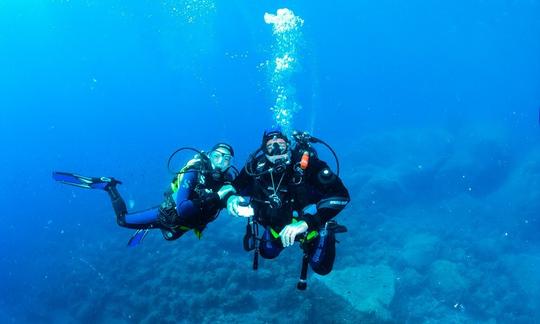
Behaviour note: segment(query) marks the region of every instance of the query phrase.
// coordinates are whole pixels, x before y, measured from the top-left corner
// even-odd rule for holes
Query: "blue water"
[[[269,1],[163,0],[159,1],[5,0],[0,1],[0,165],[1,171],[0,202],[3,207],[0,264],[0,321],[4,323],[77,322],[272,322],[277,320],[345,323],[370,322],[536,323],[540,321],[540,123],[540,0],[447,1]],[[274,261],[262,261],[258,273],[251,270],[251,256],[240,248],[245,223],[223,213],[199,241],[190,234],[171,244],[154,232],[135,250],[125,246],[132,232],[117,226],[106,194],[63,186],[51,181],[52,170],[113,176],[125,182],[119,189],[134,210],[158,205],[170,180],[165,164],[169,154],[182,145],[206,149],[219,140],[232,143],[236,151],[235,165],[239,167],[259,144],[262,131],[275,124],[276,82],[275,62],[279,39],[264,19],[264,13],[276,14],[279,8],[288,8],[304,21],[294,32],[294,65],[279,82],[290,92],[282,108],[290,110],[291,128],[307,130],[330,143],[340,156],[341,176],[351,193],[352,203],[337,217],[350,231],[341,236],[334,273],[323,279],[310,274],[308,291],[296,291],[301,252],[292,247]],[[331,156],[321,147],[321,156],[333,164]],[[340,283],[352,288],[346,292],[338,289]]]

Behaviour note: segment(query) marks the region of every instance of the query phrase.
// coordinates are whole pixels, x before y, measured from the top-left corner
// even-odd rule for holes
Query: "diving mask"
[[[288,144],[283,138],[275,137],[269,140],[268,140],[265,146],[265,154],[267,158],[271,163],[275,164],[281,161],[282,162],[289,161],[290,157]]]
[[[222,172],[224,172],[231,166],[233,158],[233,157],[228,151],[221,147],[210,152],[208,156],[209,156],[210,161],[214,170],[218,170]]]

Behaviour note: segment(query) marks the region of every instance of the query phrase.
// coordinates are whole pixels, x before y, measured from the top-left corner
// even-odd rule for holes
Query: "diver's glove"
[[[227,201],[227,209],[230,215],[237,217],[250,217],[254,215],[253,208],[249,204],[248,200],[241,196],[234,195],[229,197]]]
[[[217,193],[220,199],[221,200],[227,197],[228,195],[236,193],[236,191],[232,185],[228,184],[223,186],[222,186]]]
[[[305,232],[308,230],[308,224],[304,221],[300,221],[295,223],[287,225],[283,229],[279,234],[281,238],[282,243],[284,247],[292,246],[294,244],[296,236]]]

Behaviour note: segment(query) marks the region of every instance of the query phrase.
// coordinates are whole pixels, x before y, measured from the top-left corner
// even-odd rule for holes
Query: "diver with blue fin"
[[[165,240],[175,240],[179,238],[185,233],[191,230],[200,238],[207,224],[215,220],[221,210],[226,207],[226,201],[235,191],[231,184],[234,178],[232,163],[234,151],[231,145],[224,143],[218,143],[207,153],[190,148],[180,148],[169,157],[168,166],[170,171],[170,163],[175,154],[184,150],[192,150],[198,153],[179,172],[175,172],[170,188],[165,193],[165,198],[160,206],[137,212],[128,212],[126,205],[117,188],[121,182],[111,177],[89,177],[67,172],[53,172],[53,179],[61,183],[75,186],[86,189],[98,189],[106,191],[110,197],[118,225],[137,230],[128,242],[128,246],[135,246],[141,242],[147,234],[149,229],[160,229]]]

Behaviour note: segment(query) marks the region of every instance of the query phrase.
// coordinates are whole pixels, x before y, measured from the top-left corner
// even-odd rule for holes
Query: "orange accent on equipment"
[[[301,159],[300,164],[301,169],[304,170],[308,167],[309,161],[309,153],[308,151],[304,151],[304,152]]]

